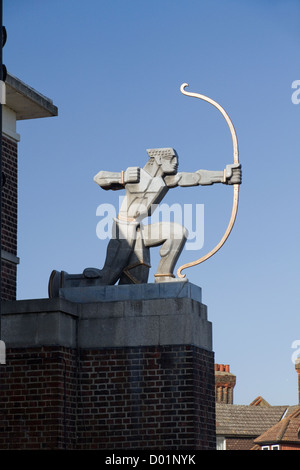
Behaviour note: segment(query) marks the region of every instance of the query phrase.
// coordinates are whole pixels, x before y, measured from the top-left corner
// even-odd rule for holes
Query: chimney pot
[[[215,364],[215,395],[217,403],[222,403],[233,404],[233,390],[235,386],[236,382],[236,376],[230,372],[230,368],[229,364]]]

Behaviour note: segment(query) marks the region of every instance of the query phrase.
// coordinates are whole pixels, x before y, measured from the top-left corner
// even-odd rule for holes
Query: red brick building
[[[293,412],[289,413],[289,410],[285,413],[280,421],[267,430],[254,440],[255,444],[252,450],[300,450],[300,359],[297,359],[295,363],[295,367],[298,377],[298,388],[299,406],[295,408]]]
[[[267,430],[254,440],[255,445],[251,450],[300,450],[300,407],[298,407],[293,413],[284,415],[284,417],[277,423]]]
[[[16,299],[17,266],[19,261],[17,246],[18,193],[18,144],[20,140],[20,136],[17,132],[16,125],[18,120],[33,119],[56,116],[58,112],[52,101],[36,91],[11,74],[7,74],[6,85],[6,104],[2,105],[3,124],[2,125],[2,164],[3,182],[4,184],[2,194],[2,219],[1,262],[2,266],[1,287],[3,300],[12,300]]]

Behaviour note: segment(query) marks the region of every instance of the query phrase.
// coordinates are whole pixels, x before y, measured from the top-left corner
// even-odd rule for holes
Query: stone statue
[[[175,278],[173,271],[187,238],[187,230],[179,224],[168,222],[163,222],[147,225],[143,225],[142,221],[153,213],[170,188],[190,186],[202,186],[220,183],[231,185],[237,185],[241,183],[241,165],[236,163],[227,165],[223,171],[215,171],[199,170],[193,173],[177,172],[178,166],[178,156],[174,148],[158,148],[147,150],[149,158],[144,168],[130,167],[120,172],[113,172],[101,171],[94,177],[94,181],[102,188],[106,190],[118,190],[125,189],[125,197],[120,209],[118,216],[113,223],[113,234],[107,248],[106,260],[102,269],[94,268],[87,268],[80,274],[69,274],[64,271],[52,271],[49,282],[49,297],[57,296],[60,287],[77,287],[122,284],[147,283],[150,266],[150,247],[160,246],[160,260],[155,276],[155,283],[185,281],[181,278]]]

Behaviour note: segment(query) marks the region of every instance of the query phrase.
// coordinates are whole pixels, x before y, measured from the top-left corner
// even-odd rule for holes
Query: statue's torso
[[[141,219],[147,217],[153,213],[155,206],[159,204],[168,191],[168,188],[161,176],[153,177],[147,173],[144,169],[140,169],[140,183],[126,184],[126,195],[120,209],[119,215],[123,218],[134,219],[138,218]]]

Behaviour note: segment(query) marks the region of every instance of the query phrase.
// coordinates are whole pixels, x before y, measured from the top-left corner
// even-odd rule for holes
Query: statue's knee
[[[186,240],[188,237],[188,230],[184,227],[179,224],[173,224],[172,231],[173,229],[173,239],[183,241],[181,240]]]
[[[177,227],[173,227],[174,231],[170,233],[170,238],[169,238],[165,241],[161,247],[160,251],[160,255],[161,257],[165,257],[169,255],[172,251],[175,252],[181,251],[182,248],[188,236],[188,231],[183,227],[179,225],[175,226]]]
[[[183,235],[182,238],[186,240],[187,240],[189,234],[188,230],[184,227],[182,227],[183,231]]]
[[[173,244],[171,239],[167,239],[163,244],[160,249],[160,256],[163,257],[167,256],[172,250]]]

